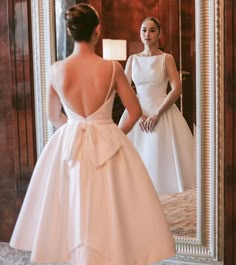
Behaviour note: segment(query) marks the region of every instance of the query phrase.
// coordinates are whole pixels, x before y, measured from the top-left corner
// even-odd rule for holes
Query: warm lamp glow
[[[127,41],[125,40],[117,40],[107,39],[103,39],[103,57],[104,59],[113,60],[120,60],[118,61],[126,60],[127,58],[127,48],[126,50],[127,45]]]

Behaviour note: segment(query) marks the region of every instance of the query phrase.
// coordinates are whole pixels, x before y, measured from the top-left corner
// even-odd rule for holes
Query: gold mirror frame
[[[165,261],[161,264],[223,264],[223,185],[224,181],[223,177],[223,155],[224,151],[223,132],[224,121],[223,118],[223,64],[223,14],[224,4],[223,0],[195,0],[196,24],[196,86],[197,108],[197,208],[197,232],[195,238],[181,237],[176,237],[177,254],[175,258]],[[37,153],[39,155],[45,144],[53,132],[53,126],[47,121],[45,109],[46,99],[46,87],[50,65],[54,62],[56,53],[55,46],[56,41],[55,30],[55,5],[54,1],[31,0],[32,24],[32,34],[33,52],[36,128]]]

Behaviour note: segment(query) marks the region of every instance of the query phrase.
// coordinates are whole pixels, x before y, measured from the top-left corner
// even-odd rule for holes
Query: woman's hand
[[[148,117],[146,117],[146,118],[142,125],[143,125],[143,127],[146,133],[147,132],[152,132],[154,128],[158,122],[160,118],[160,115],[158,114],[154,115],[152,115]]]
[[[143,114],[140,119],[142,120],[139,122],[140,127],[143,132],[149,132],[146,130],[145,123],[145,122],[148,117],[149,116],[147,116]]]

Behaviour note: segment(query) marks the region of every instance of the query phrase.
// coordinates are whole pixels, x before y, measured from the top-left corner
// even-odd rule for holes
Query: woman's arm
[[[67,118],[65,114],[62,111],[62,105],[59,97],[58,94],[54,88],[53,83],[53,78],[54,80],[53,74],[54,70],[52,65],[50,72],[49,84],[48,85],[46,99],[46,109],[47,117],[54,127],[58,128],[67,122]]]
[[[152,131],[157,123],[161,115],[165,112],[174,104],[181,94],[182,92],[182,86],[179,75],[173,56],[169,54],[167,54],[165,59],[166,69],[169,79],[170,87],[171,85],[171,90],[163,102],[159,107],[156,114],[151,116],[146,119],[145,124],[147,131]]]
[[[166,70],[169,78],[169,82],[171,87],[171,91],[170,91],[165,99],[158,109],[157,114],[160,115],[161,115],[173,105],[182,93],[182,86],[175,62],[173,56],[169,54],[167,54],[165,64],[166,62]]]
[[[142,113],[141,108],[135,93],[133,89],[130,85],[121,65],[117,62],[116,63],[116,64],[115,87],[125,108],[126,108],[125,115],[124,119],[123,119],[122,123],[119,124],[119,128],[126,134],[130,131],[141,115]]]
[[[132,61],[133,55],[129,56],[129,57],[126,64],[125,69],[124,71],[130,85],[131,85],[132,81]]]
[[[132,81],[132,65],[133,55],[130,55],[128,59],[126,64],[125,69],[124,71],[130,85],[131,85]],[[122,117],[119,123],[119,127],[122,127],[123,125],[123,124],[127,118],[128,112],[126,108],[122,115]],[[148,116],[146,116],[142,114],[141,117],[140,126],[143,131],[145,131],[146,130],[144,126],[144,123],[147,117]]]

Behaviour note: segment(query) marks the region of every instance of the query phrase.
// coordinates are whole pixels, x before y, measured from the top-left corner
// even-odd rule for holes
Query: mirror
[[[144,18],[150,16],[156,16],[161,22],[161,35],[159,41],[160,49],[173,55],[180,73],[183,89],[182,95],[176,104],[184,117],[185,121],[182,121],[181,116],[177,126],[185,126],[186,120],[190,130],[179,131],[179,135],[186,134],[182,139],[180,148],[188,143],[189,149],[184,149],[185,161],[186,174],[176,174],[177,182],[174,190],[181,190],[181,192],[175,193],[170,189],[165,190],[161,189],[159,196],[172,232],[177,237],[183,237],[196,238],[196,172],[194,165],[190,165],[195,156],[195,144],[196,112],[195,65],[195,0],[163,1],[139,1],[138,5],[131,2],[120,2],[114,1],[110,2],[103,0],[102,5],[107,8],[102,8],[98,5],[98,1],[92,0],[88,2],[93,4],[101,15],[102,35],[96,47],[97,52],[101,57],[104,46],[102,40],[111,38],[116,40],[124,39],[127,43],[127,55],[136,54],[143,50],[143,45],[140,38],[140,27]],[[62,0],[55,1],[56,41],[56,54],[57,60],[65,59],[73,50],[73,41],[67,32],[63,16],[68,7],[77,2],[86,2],[88,1]],[[113,120],[118,123],[124,110],[123,106],[117,94],[114,105],[113,112]],[[170,155],[166,155],[159,163],[160,166],[166,161],[170,161],[169,165],[175,165],[174,161],[169,159]],[[186,188],[182,192],[185,185],[178,184],[183,181],[191,183],[191,188]],[[173,166],[171,173],[182,166],[181,162],[176,162],[176,167]],[[165,172],[163,173],[158,173],[158,176],[163,175],[163,180],[167,179],[169,174]],[[173,135],[169,141],[175,142],[178,150],[178,142]],[[124,9],[130,15],[126,18],[123,14]],[[172,186],[170,181],[162,186]],[[126,60],[120,62],[125,68]],[[172,143],[168,147],[172,150]],[[176,125],[172,123],[171,127],[175,127]],[[150,152],[150,157],[154,157]],[[148,160],[145,164],[150,164]],[[157,160],[153,163],[158,164]],[[163,158],[163,150],[161,155]],[[191,175],[186,175],[190,172]]]
[[[223,2],[219,0],[200,0],[195,2],[195,17],[196,85],[196,136],[197,178],[196,199],[195,203],[196,209],[192,209],[196,217],[196,221],[195,230],[193,234],[188,233],[187,235],[179,234],[175,235],[177,251],[176,258],[164,262],[167,264],[173,264],[177,263],[186,264],[196,263],[207,264],[222,264],[223,244],[223,169],[222,161],[223,137],[223,57],[222,46]],[[37,148],[39,154],[50,136],[53,132],[53,128],[46,118],[45,107],[45,93],[49,67],[56,57],[56,51],[55,10],[54,1],[45,2],[38,0],[32,0],[32,38],[33,44],[35,93]],[[149,1],[153,7],[162,1]],[[102,9],[103,2],[98,0],[97,5]],[[169,12],[178,12],[177,9]],[[176,4],[182,2],[176,0]],[[182,204],[178,201],[173,204],[177,203]],[[187,201],[185,196],[184,200]]]

